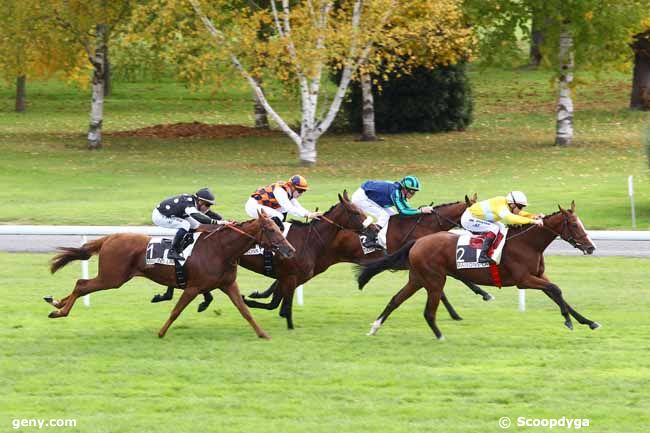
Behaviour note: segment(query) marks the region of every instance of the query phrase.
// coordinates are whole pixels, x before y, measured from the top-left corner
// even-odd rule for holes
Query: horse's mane
[[[440,208],[458,204],[463,202],[459,201],[455,201],[457,202],[451,202],[437,205],[432,208],[436,210]],[[422,216],[422,214],[410,215],[402,215],[396,214],[391,216],[391,218],[394,217],[406,218],[406,219],[410,218],[414,218]]]
[[[310,221],[311,222],[306,222],[298,220],[292,218],[292,219],[286,222],[290,223],[298,227],[307,227],[314,223],[318,222],[319,221],[315,219]],[[337,203],[333,205],[323,214],[327,214],[333,210],[339,203]]]

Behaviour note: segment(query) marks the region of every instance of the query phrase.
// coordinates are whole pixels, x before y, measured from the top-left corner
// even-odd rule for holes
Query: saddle
[[[264,275],[269,277],[278,278],[274,271],[273,258],[275,254],[271,249],[267,249],[258,244],[256,244],[243,255],[250,256],[259,255],[263,255],[263,271]],[[286,239],[288,234],[291,227],[291,223],[283,222],[280,226],[283,231],[283,235]]]
[[[478,268],[483,268],[490,267],[490,261],[479,261],[480,253],[485,238],[485,234],[481,234],[475,235],[470,233],[466,233],[459,236],[457,243],[456,254],[456,263],[457,269]],[[497,237],[488,250],[487,255],[495,263],[499,265],[508,229],[507,227],[498,233]]]
[[[161,237],[152,237],[147,246],[145,257],[145,261],[146,265],[155,265],[153,264],[167,265],[171,266],[175,264],[175,260],[167,258],[167,255],[174,239]],[[184,260],[178,260],[182,267],[191,254],[198,238],[201,233],[195,232],[185,236],[182,242]]]

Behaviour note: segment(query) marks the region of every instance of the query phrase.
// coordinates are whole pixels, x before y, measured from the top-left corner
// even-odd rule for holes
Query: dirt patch
[[[207,124],[199,122],[192,122],[190,123],[162,124],[133,130],[108,133],[106,135],[121,137],[144,137],[167,138],[182,138],[186,137],[199,138],[229,138],[259,136],[273,136],[282,134],[278,131],[254,128],[240,125],[223,125]]]

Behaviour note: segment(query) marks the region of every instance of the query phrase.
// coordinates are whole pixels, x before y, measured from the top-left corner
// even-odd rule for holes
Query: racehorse
[[[313,277],[319,257],[329,250],[332,242],[340,231],[361,232],[364,228],[368,220],[365,214],[350,201],[346,191],[338,195],[339,202],[326,212],[318,219],[313,220],[309,223],[293,221],[286,238],[298,251],[294,258],[285,259],[274,256],[272,276],[277,278],[278,296],[283,299],[287,299],[290,306],[296,286]],[[261,255],[243,255],[240,259],[240,265],[255,272],[266,275],[264,259]],[[172,299],[174,287],[170,286],[165,294],[155,296],[151,301],[155,302]],[[199,311],[205,310],[212,300],[212,296],[206,292],[204,301],[199,307]],[[288,310],[286,317],[288,329],[293,329],[292,312]]]
[[[390,220],[387,238],[388,251],[396,251],[409,240],[419,238],[440,231],[446,231],[459,225],[460,219],[465,209],[475,203],[477,198],[475,193],[471,199],[465,195],[465,201],[438,205],[434,209],[433,214],[422,214],[414,216],[392,216]],[[313,268],[306,278],[299,280],[298,284],[303,284],[309,279],[323,272],[334,264],[342,262],[357,263],[362,263],[382,257],[383,253],[379,250],[369,254],[365,254],[361,246],[358,233],[350,230],[340,230],[334,239],[327,247],[323,244],[317,243],[305,246],[312,250],[309,254],[316,254],[316,260],[313,264]],[[291,316],[292,303],[290,299],[283,298],[281,292],[276,289],[280,283],[278,279],[266,292],[250,294],[250,298],[261,298],[273,295],[272,299],[268,304],[246,299],[247,306],[255,308],[275,309],[282,302],[279,314],[283,317]],[[443,291],[442,300],[450,315],[455,320],[462,320],[448,300]],[[490,294],[473,284],[463,281],[467,286],[486,300],[494,299]],[[292,241],[301,255],[303,250]],[[246,265],[242,260],[242,265]]]
[[[256,323],[242,299],[236,279],[237,259],[256,243],[265,245],[278,251],[280,255],[289,258],[295,254],[295,250],[283,236],[274,222],[263,211],[257,218],[240,224],[230,224],[218,226],[216,230],[210,225],[201,225],[197,231],[202,231],[196,242],[193,252],[186,261],[187,287],[158,334],[162,338],[170,326],[183,310],[200,292],[220,288],[231,300],[259,337],[270,338]],[[97,276],[92,279],[77,279],[74,290],[66,297],[58,301],[46,296],[46,301],[58,309],[49,314],[50,318],[64,317],[68,315],[77,298],[98,291],[113,288],[118,288],[135,276],[143,276],[157,283],[169,286],[176,284],[174,266],[154,265],[145,265],[145,255],[150,237],[140,234],[125,233],[109,235],[86,243],[80,248],[60,248],[61,252],[51,259],[51,272],[54,273],[70,262],[76,260],[86,260],[95,254],[99,255],[99,267]]]
[[[408,243],[397,252],[377,261],[362,266],[357,279],[361,290],[372,277],[387,269],[409,269],[409,279],[406,285],[394,296],[374,323],[368,335],[374,335],[391,313],[418,290],[425,286],[428,295],[424,313],[425,320],[438,339],[444,338],[435,321],[436,311],[440,301],[447,275],[458,275],[464,280],[483,285],[495,285],[491,271],[487,268],[473,269],[456,269],[456,248],[458,235],[442,231]],[[597,329],[601,325],[584,317],[567,304],[562,295],[560,288],[546,277],[543,252],[557,235],[585,254],[592,254],[595,248],[575,210],[575,202],[571,202],[571,209],[566,210],[559,206],[559,211],[543,218],[543,226],[530,225],[510,228],[498,270],[503,286],[516,286],[520,289],[540,289],[559,306],[566,328],[573,329],[570,314],[581,324],[587,325],[592,329]]]

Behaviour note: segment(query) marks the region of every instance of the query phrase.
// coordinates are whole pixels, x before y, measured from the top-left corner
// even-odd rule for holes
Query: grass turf
[[[488,288],[498,299],[488,304],[454,281],[447,284],[447,294],[465,320],[453,323],[442,309],[437,320],[448,340],[437,342],[423,319],[424,292],[418,293],[392,315],[375,337],[365,337],[369,325],[407,276],[403,273],[381,274],[362,292],[357,291],[348,265],[340,265],[307,285],[305,307],[295,309],[296,329],[290,332],[275,312],[253,310],[255,318],[274,340],[260,341],[223,294],[216,292],[215,302],[205,313],[196,313],[197,302],[192,303],[161,341],[155,334],[171,310],[172,303],[148,304],[150,297],[163,288],[140,278],[119,289],[92,295],[90,309],[79,302],[68,318],[53,320],[46,317],[51,308],[40,299],[43,294],[67,295],[79,273],[78,263],[72,264],[53,276],[48,275],[46,262],[50,255],[1,253],[0,274],[4,289],[0,311],[4,324],[0,331],[4,354],[0,361],[3,393],[0,414],[6,432],[13,418],[77,419],[77,426],[64,429],[73,432],[177,432],[215,431],[352,432],[497,431],[500,417],[589,419],[591,432],[645,432],[649,421],[647,406],[650,366],[646,338],[649,331],[646,262],[640,259],[579,257],[550,257],[547,268],[550,276],[563,290],[568,301],[587,317],[604,325],[597,332],[576,324],[576,331],[565,330],[558,308],[540,292],[528,291],[528,311],[519,314],[515,290]],[[239,280],[245,291],[267,284],[269,280],[242,271]],[[547,431],[542,429],[515,427],[516,431]]]

